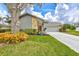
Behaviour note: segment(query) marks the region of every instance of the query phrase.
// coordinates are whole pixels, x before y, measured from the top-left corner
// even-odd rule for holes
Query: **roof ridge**
[[[42,20],[42,21],[46,21],[40,17],[37,16],[30,13],[26,13],[22,15],[21,14],[19,18],[21,18],[26,15],[30,15],[38,18]]]

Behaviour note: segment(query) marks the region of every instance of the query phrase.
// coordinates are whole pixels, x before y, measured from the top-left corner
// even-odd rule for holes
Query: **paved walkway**
[[[63,33],[59,32],[48,32],[46,33],[54,37],[61,42],[68,46],[75,51],[79,53],[79,36],[76,36]]]

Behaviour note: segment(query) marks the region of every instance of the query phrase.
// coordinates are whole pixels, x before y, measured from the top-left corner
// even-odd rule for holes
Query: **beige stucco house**
[[[61,23],[57,22],[48,22],[36,16],[26,13],[26,14],[21,15],[20,18],[20,23],[21,21],[20,25],[20,29],[35,29],[40,32],[40,31],[44,31],[44,28],[46,32],[58,32],[62,25]]]
[[[20,16],[20,23],[21,21],[20,25],[20,29],[36,29],[38,31],[42,31],[43,30],[44,20],[40,18],[30,14],[27,13]]]

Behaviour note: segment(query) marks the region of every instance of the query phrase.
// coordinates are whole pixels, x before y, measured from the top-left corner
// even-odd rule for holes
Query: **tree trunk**
[[[19,32],[20,28],[19,24],[20,26],[20,23],[19,18],[21,10],[23,10],[26,6],[30,6],[34,4],[31,4],[27,5],[29,4],[19,3],[10,3],[12,4],[7,4],[10,11],[12,15],[11,25],[11,29],[12,33],[14,33]]]
[[[20,10],[18,9],[19,10],[15,9],[14,11],[13,9],[12,17],[13,15],[11,23],[11,29],[12,33],[14,33],[19,32],[20,28],[19,24],[20,26],[19,21]]]

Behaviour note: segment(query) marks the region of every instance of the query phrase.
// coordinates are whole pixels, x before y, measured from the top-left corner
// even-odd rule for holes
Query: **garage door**
[[[60,30],[56,27],[52,27],[54,28],[49,27],[47,29],[46,27],[46,32],[58,32]]]

